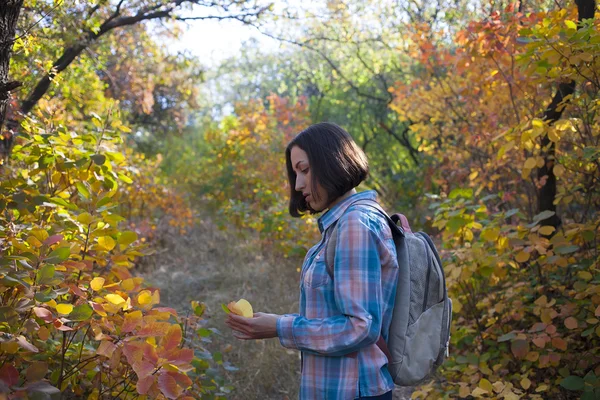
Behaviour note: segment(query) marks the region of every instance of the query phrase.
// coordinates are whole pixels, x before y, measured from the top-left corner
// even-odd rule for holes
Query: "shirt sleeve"
[[[277,332],[281,343],[284,347],[297,349],[322,355],[341,356],[354,352],[377,341],[381,332],[382,320],[381,306],[383,299],[381,284],[381,264],[379,250],[382,241],[381,222],[358,208],[343,215],[338,222],[337,237],[334,265],[334,292],[335,304],[340,314],[328,318],[316,319],[308,319],[304,317],[287,315],[277,321]]]

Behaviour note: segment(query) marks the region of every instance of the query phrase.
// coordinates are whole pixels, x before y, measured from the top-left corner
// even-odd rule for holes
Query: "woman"
[[[387,339],[395,295],[398,267],[392,234],[384,216],[367,204],[376,200],[375,191],[357,193],[356,188],[368,175],[367,157],[345,130],[332,123],[320,123],[309,127],[294,138],[286,148],[286,160],[290,190],[289,212],[295,218],[306,212],[313,214],[328,211],[318,219],[322,238],[307,254],[302,267],[300,302],[300,313],[282,315],[255,313],[252,319],[229,314],[226,322],[234,331],[234,337],[245,340],[278,337],[283,347],[301,350],[302,368],[300,399],[379,399],[392,399],[393,381],[387,369],[387,357],[377,343],[380,338]],[[333,271],[329,272],[325,259],[325,251],[332,232],[336,235]]]

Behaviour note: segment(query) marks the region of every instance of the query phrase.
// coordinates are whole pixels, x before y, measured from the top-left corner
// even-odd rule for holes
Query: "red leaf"
[[[110,358],[117,347],[116,345],[109,341],[102,341],[98,348],[96,353],[100,355],[102,355],[108,358]]]
[[[87,298],[86,293],[81,290],[77,285],[70,285],[69,287],[71,292],[80,297]]]
[[[567,347],[567,345],[566,341],[561,338],[557,337],[554,337],[552,340],[552,345],[556,348],[561,350],[566,351]]]
[[[63,239],[63,235],[59,235],[54,235],[49,237],[45,240],[44,240],[43,244],[49,246],[51,245],[59,242]]]
[[[150,376],[140,379],[138,379],[138,381],[136,385],[136,388],[139,394],[146,394],[149,390],[155,380],[155,376],[154,375],[150,375]]]
[[[153,346],[148,343],[145,343],[145,346],[143,350],[143,354],[145,359],[155,364],[157,364],[159,359],[159,357],[156,350]]]
[[[568,317],[564,322],[565,326],[570,330],[575,329],[578,327],[578,321],[573,317]]]
[[[69,260],[65,260],[67,261],[62,262],[61,265],[67,268],[75,269],[78,270],[87,270],[88,266],[85,262]]]
[[[182,391],[177,384],[176,380],[171,376],[167,373],[162,373],[158,378],[158,386],[160,390],[167,398],[172,399],[176,399],[180,395]]]
[[[141,311],[137,310],[137,311],[130,312],[125,315],[124,321],[122,327],[122,332],[129,332],[133,331],[136,327],[142,323],[143,316]]]
[[[57,319],[53,321],[53,326],[54,324],[55,328],[61,331],[73,331],[74,329],[66,325],[64,325],[62,321],[58,319]]]
[[[18,343],[23,349],[36,353],[40,352],[39,351],[34,345],[28,342],[24,336],[18,336],[16,339]]]
[[[524,340],[519,339],[512,342],[511,343],[511,350],[515,357],[520,359],[525,357],[529,351],[529,346],[528,342]]]
[[[142,349],[142,344],[138,342],[132,342],[126,343],[123,347],[123,353],[126,357],[129,364],[133,366],[137,362],[142,360],[144,355]]]
[[[37,317],[48,323],[52,322],[54,319],[54,315],[53,317],[52,312],[45,308],[39,307],[33,307],[33,310]]]
[[[155,369],[155,366],[149,362],[144,360],[142,360],[133,364],[132,367],[138,377],[138,379],[142,379],[145,378],[153,373]]]
[[[189,364],[193,359],[194,355],[192,349],[176,349],[164,356],[171,364],[179,366]]]
[[[154,311],[163,312],[167,312],[173,315],[174,316],[178,316],[177,311],[172,308],[166,307],[157,307],[152,310]]]
[[[17,385],[18,382],[19,374],[17,370],[13,365],[9,364],[5,364],[1,369],[0,367],[0,380],[4,381],[8,386],[12,386]]]
[[[532,340],[535,345],[540,348],[544,348],[545,347],[546,341],[544,337],[537,337]]]
[[[170,350],[175,349],[180,345],[182,338],[182,333],[181,328],[179,324],[171,325],[167,333],[163,338],[161,342],[162,347],[166,350]]]
[[[192,380],[186,375],[182,373],[174,372],[168,372],[168,374],[176,380],[179,385],[180,386],[184,389],[185,389],[192,385]]]
[[[140,329],[136,336],[144,337],[153,336],[165,336],[169,331],[171,324],[166,322],[153,322],[146,325]]]

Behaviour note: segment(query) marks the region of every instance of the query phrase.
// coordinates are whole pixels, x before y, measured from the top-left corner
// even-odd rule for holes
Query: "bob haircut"
[[[306,202],[301,192],[295,190],[296,176],[291,160],[291,149],[296,146],[307,153],[309,165],[312,173],[311,178],[311,184],[314,189],[319,184],[327,194],[327,201],[330,203],[347,192],[359,185],[368,175],[368,162],[366,156],[362,150],[354,141],[347,131],[335,124],[323,122],[311,126],[301,132],[291,140],[286,149],[286,163],[290,188],[289,213],[294,217],[300,217],[304,212],[317,213]]]

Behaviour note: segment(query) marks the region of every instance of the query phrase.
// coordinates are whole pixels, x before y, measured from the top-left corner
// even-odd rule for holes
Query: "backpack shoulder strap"
[[[354,205],[365,205],[374,208],[384,215],[392,232],[395,241],[398,236],[404,237],[405,232],[412,232],[405,216],[401,214],[395,214],[391,217],[387,214],[377,202],[368,200],[359,200],[349,205],[349,208]],[[335,255],[335,251],[337,244],[337,235],[338,227],[336,221],[329,234],[330,236],[327,242],[325,252],[325,257],[326,267],[330,276],[333,276],[334,261]],[[386,342],[380,334],[376,344],[385,355],[390,363],[393,358],[392,357]],[[401,229],[396,223],[401,220]],[[352,353],[351,357],[356,357],[358,353]]]
[[[370,200],[357,200],[349,205],[348,209],[355,205],[364,205],[375,209],[385,217],[392,232],[395,242],[397,237],[403,237],[406,232],[412,232],[407,219],[403,214],[395,214],[390,217],[376,201]],[[333,277],[333,271],[335,251],[337,244],[337,223],[339,220],[334,223],[330,232],[325,251],[325,256],[326,266],[329,274]],[[397,226],[398,221],[401,221],[401,227]]]

